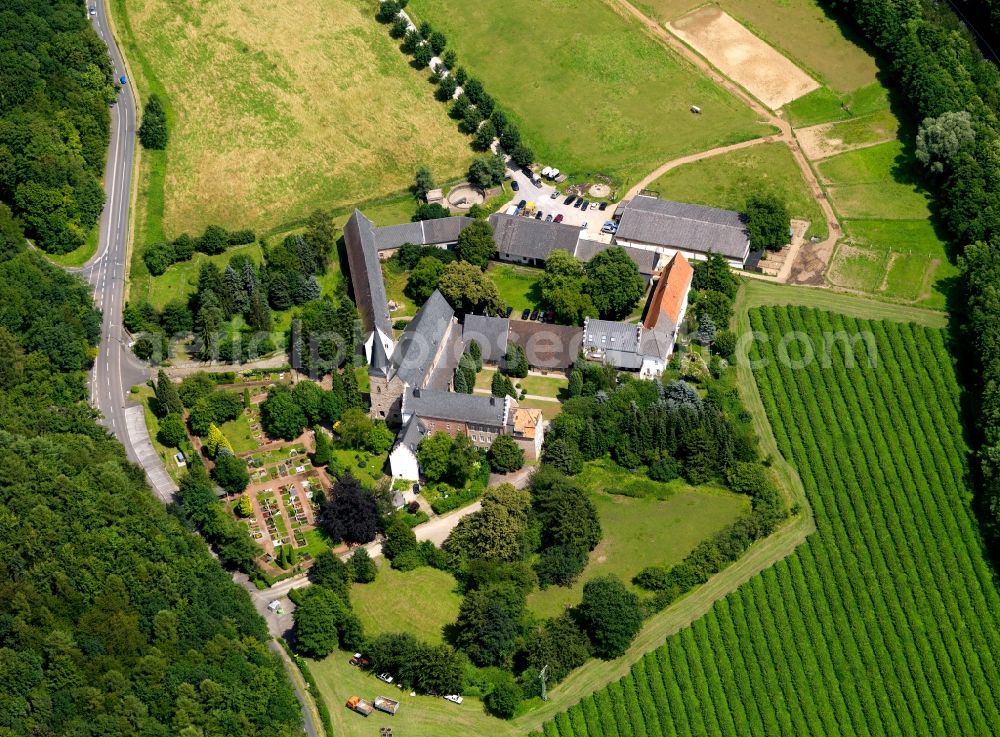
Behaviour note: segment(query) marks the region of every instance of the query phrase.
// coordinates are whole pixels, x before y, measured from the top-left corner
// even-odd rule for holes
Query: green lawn
[[[501,297],[506,305],[512,307],[518,315],[525,309],[532,309],[540,308],[542,297],[538,282],[543,273],[543,269],[492,262],[489,267],[487,273],[496,285]]]
[[[443,642],[442,628],[456,620],[461,600],[455,579],[451,574],[429,567],[421,567],[405,573],[392,569],[384,559],[379,559],[380,569],[374,582],[367,584],[356,584],[352,586],[351,599],[353,608],[363,624],[366,634],[371,635],[388,632],[409,632],[423,640],[435,643]]]
[[[520,384],[528,394],[555,398],[559,398],[561,391],[568,386],[568,378],[559,375],[547,376],[538,376],[530,375],[521,379],[514,378],[510,379],[516,384]],[[485,367],[477,376],[476,388],[491,389],[492,378],[497,371]]]
[[[598,490],[617,484],[624,486],[634,482],[636,478],[624,470],[617,475],[590,471],[581,478],[586,483],[599,514],[603,530],[603,539],[590,556],[590,562],[577,583],[571,587],[553,587],[529,594],[529,606],[536,615],[543,617],[558,615],[567,607],[576,605],[580,601],[583,585],[589,578],[613,573],[627,582],[641,569],[652,564],[668,565],[679,561],[702,540],[727,525],[749,510],[749,500],[716,488],[696,488],[680,484],[662,500],[654,497],[636,498],[608,494]]]
[[[752,111],[644,32],[636,21],[627,18],[599,0],[536,3],[531,0],[483,0],[474,4],[459,0],[413,0],[406,9],[419,21],[426,20],[445,33],[467,71],[482,80],[486,89],[508,111],[535,152],[537,160],[582,177],[597,171],[615,177],[622,183],[634,182],[663,162],[677,156],[766,134],[772,129],[759,123]],[[702,107],[702,116],[689,113],[692,103]]]
[[[370,486],[384,475],[383,471],[388,457],[388,452],[377,456],[372,456],[365,451],[358,451],[345,448],[335,447],[334,454],[337,460],[353,475],[365,485]],[[359,464],[364,463],[364,468]],[[359,463],[358,457],[362,459]]]
[[[462,705],[456,705],[439,697],[423,696],[409,696],[409,691],[403,691],[377,680],[374,674],[349,665],[350,652],[337,651],[322,661],[309,661],[309,667],[318,684],[320,694],[329,708],[335,737],[374,737],[381,726],[390,726],[397,737],[469,737],[473,736],[506,737],[523,737],[525,730],[519,730],[509,723],[487,716],[479,699],[466,696]],[[346,699],[356,694],[370,701],[380,694],[401,701],[398,713],[391,717],[376,711],[368,719],[345,708]]]
[[[862,116],[888,109],[889,105],[887,89],[877,82],[846,94],[839,94],[826,87],[822,87],[788,104],[784,107],[794,128],[810,126],[821,123],[849,119],[853,116]]]
[[[791,217],[810,220],[811,226],[808,234],[825,238],[828,232],[822,213],[787,146],[780,143],[768,143],[683,165],[668,172],[651,184],[648,188],[659,192],[663,198],[740,211],[744,210],[748,194],[772,191],[786,201]]]
[[[929,194],[918,185],[917,163],[904,152],[902,142],[891,141],[886,143],[844,153],[825,160],[818,165],[819,172],[829,189],[831,199],[840,215],[846,218],[919,219],[929,217]]]
[[[414,302],[403,293],[409,278],[409,272],[400,270],[392,265],[384,264],[382,268],[383,278],[386,290],[387,299],[396,303],[401,308],[389,313],[393,321],[405,317],[412,317],[416,314],[417,308]]]
[[[95,226],[89,233],[87,238],[83,244],[72,251],[62,254],[44,254],[47,259],[60,266],[66,268],[70,268],[83,266],[96,252],[99,242],[99,227]]]
[[[177,465],[173,457],[178,450],[174,448],[169,448],[161,444],[157,438],[159,427],[159,420],[151,408],[151,402],[155,396],[154,390],[146,384],[137,385],[138,392],[128,394],[129,399],[139,402],[143,408],[145,423],[153,446],[169,475],[177,482],[183,469]]]
[[[255,450],[258,446],[252,435],[249,420],[245,413],[234,420],[229,421],[221,425],[219,428],[233,447],[235,453],[240,453]]]

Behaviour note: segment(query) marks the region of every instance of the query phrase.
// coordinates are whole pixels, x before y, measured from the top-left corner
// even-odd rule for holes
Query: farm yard
[[[145,216],[157,220],[162,207],[162,232],[172,238],[182,232],[198,232],[208,224],[265,230],[297,221],[317,207],[329,208],[400,192],[410,184],[415,167],[427,164],[442,180],[462,173],[474,153],[434,98],[424,76],[410,68],[372,15],[372,5],[336,0],[294,0],[279,4],[246,4],[228,0],[212,3],[115,0],[114,7],[126,53],[133,60],[135,81],[144,97],[153,90],[167,97],[173,126],[163,172],[141,171],[141,179],[160,176],[139,200],[142,208],[148,200],[154,211]]]
[[[669,158],[767,134],[771,128],[758,122],[752,111],[646,34],[634,20],[624,18],[599,0],[582,0],[572,3],[546,3],[542,8],[528,0],[488,0],[473,4],[452,0],[413,0],[406,9],[418,22],[427,20],[448,36],[467,72],[481,79],[487,91],[509,112],[541,162],[553,164],[571,175],[606,174],[625,184],[636,181]],[[701,106],[704,114],[695,117],[688,110],[693,103]],[[511,74],[513,65],[525,72]]]
[[[909,324],[867,321],[800,307],[764,307],[751,311],[751,325],[772,337],[770,343],[755,342],[756,357],[769,361],[756,378],[781,451],[799,471],[815,514],[817,530],[799,550],[716,603],[709,613],[639,660],[624,678],[576,705],[543,727],[547,737],[580,737],[598,734],[829,734],[994,734],[1000,726],[1000,712],[991,692],[998,680],[1000,596],[981,553],[978,532],[970,510],[955,374],[942,331]],[[779,338],[793,330],[802,331],[821,346],[823,331],[871,332],[877,348],[877,368],[862,360],[850,367],[839,348],[826,368],[817,359],[794,371],[777,357]],[[792,344],[791,359],[803,357]]]

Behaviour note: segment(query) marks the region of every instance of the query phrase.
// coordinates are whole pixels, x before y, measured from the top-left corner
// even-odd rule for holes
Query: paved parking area
[[[550,214],[554,217],[559,214],[563,215],[563,224],[582,226],[586,223],[587,239],[610,242],[610,235],[600,233],[604,222],[611,219],[614,206],[609,204],[604,213],[597,209],[589,209],[585,212],[564,203],[568,195],[559,194],[553,184],[543,178],[541,185],[536,186],[521,169],[507,168],[512,180],[517,182],[519,188],[510,204],[517,204],[523,199],[530,203],[534,203],[535,209],[543,211],[543,219]],[[556,198],[551,197],[553,193],[557,194]]]

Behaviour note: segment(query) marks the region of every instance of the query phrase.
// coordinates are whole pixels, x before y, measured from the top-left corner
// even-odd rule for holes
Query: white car
[[[459,695],[451,694],[453,695],[448,695],[444,696],[444,699],[459,705],[463,703],[463,697]]]
[[[547,166],[543,168],[541,172],[541,176],[545,177],[549,177],[551,172],[551,167]]]
[[[95,5],[91,5],[89,8],[89,13],[91,16],[95,16],[97,14],[97,10]]]
[[[386,673],[381,673],[377,675],[378,679],[388,684],[392,683],[394,679],[390,674]]]

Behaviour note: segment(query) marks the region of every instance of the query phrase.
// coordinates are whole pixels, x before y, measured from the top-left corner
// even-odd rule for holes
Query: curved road
[[[145,427],[142,408],[137,405],[128,407],[128,388],[147,380],[149,368],[134,357],[129,348],[129,338],[122,326],[122,313],[128,256],[129,210],[136,137],[136,104],[122,56],[114,40],[104,3],[96,3],[96,15],[91,16],[96,31],[107,45],[116,79],[126,75],[126,84],[122,85],[117,101],[111,108],[111,135],[105,177],[106,203],[101,217],[97,252],[83,268],[73,270],[92,286],[96,306],[103,312],[102,339],[90,379],[90,401],[104,416],[103,423],[122,443],[129,459],[142,465],[157,496],[166,503],[171,501],[176,488],[154,450]]]

